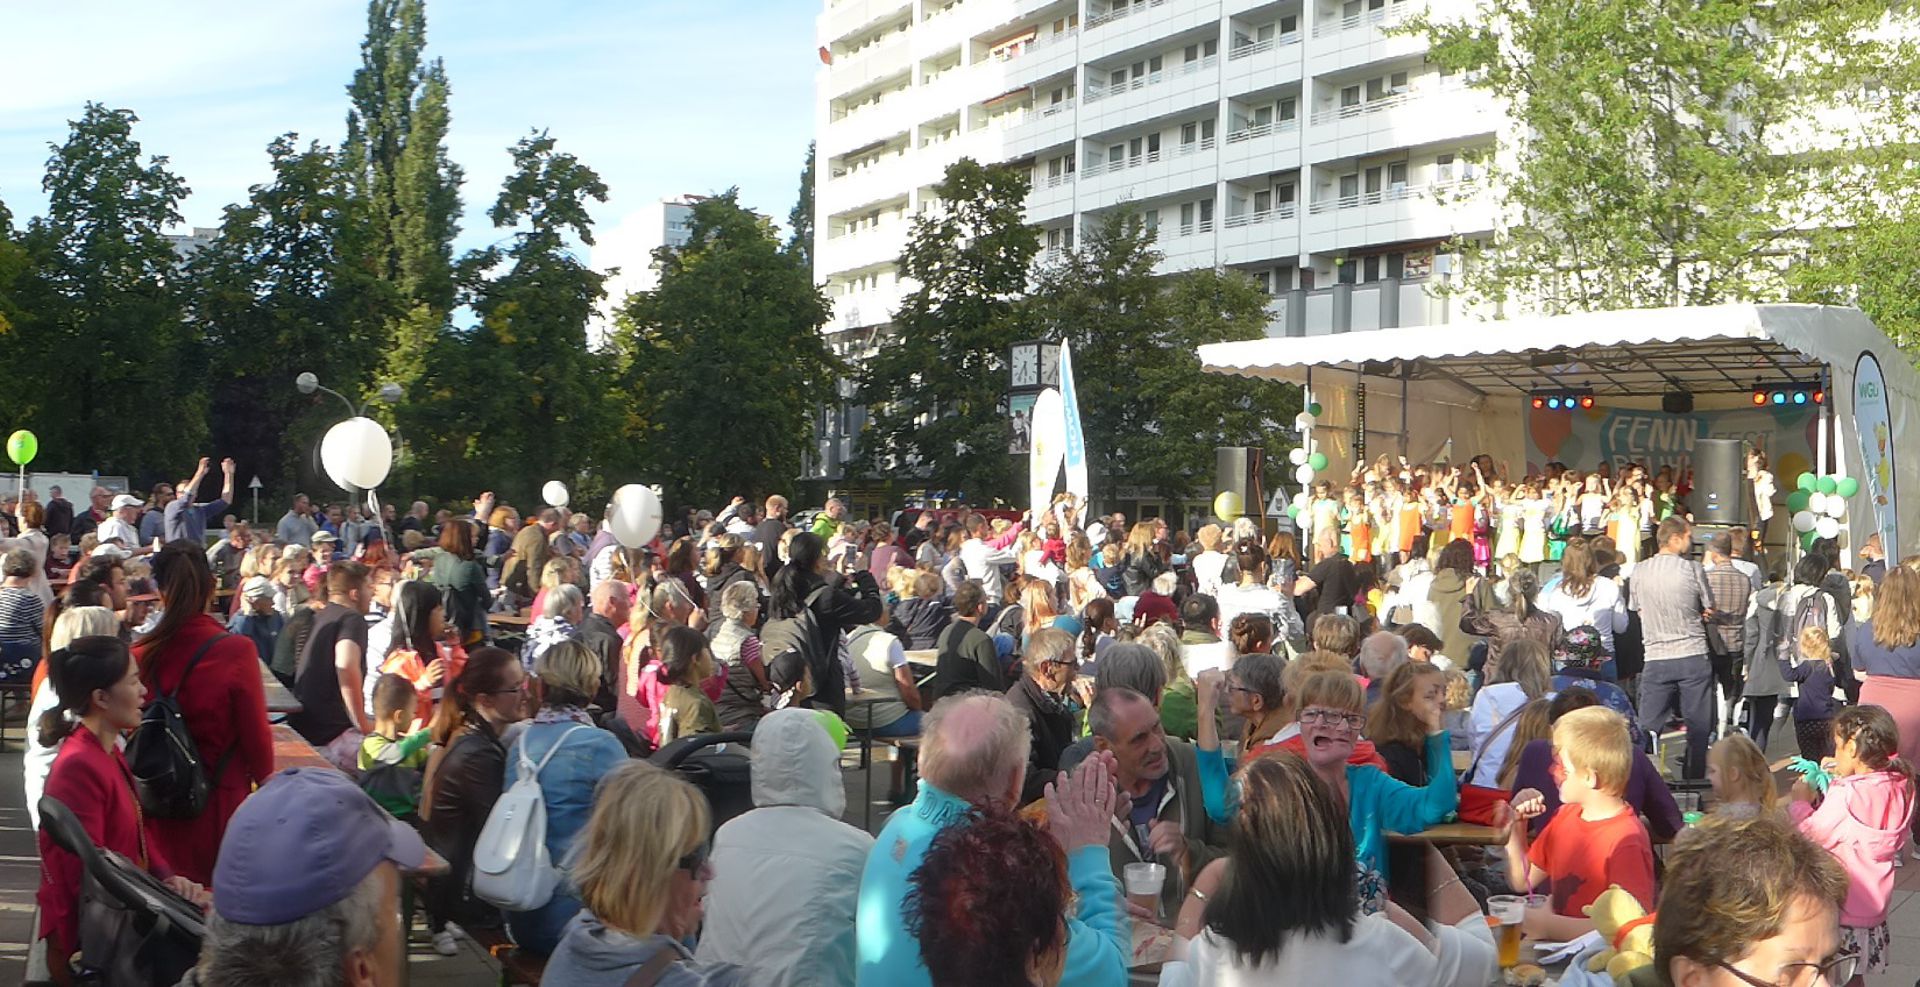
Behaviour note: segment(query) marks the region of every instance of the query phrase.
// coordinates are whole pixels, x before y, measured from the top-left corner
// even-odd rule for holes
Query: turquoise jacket
[[[858,955],[857,982],[860,987],[931,987],[930,977],[922,962],[917,940],[906,930],[903,909],[911,874],[918,868],[933,837],[945,827],[960,820],[972,806],[921,779],[916,800],[890,816],[866,862],[860,886],[856,930]],[[1068,880],[1080,899],[1077,917],[1068,918],[1069,941],[1060,987],[1125,987],[1131,946],[1129,929],[1121,906],[1119,886],[1112,873],[1106,844],[1080,848],[1068,855]]]
[[[1430,781],[1423,789],[1409,786],[1371,765],[1346,765],[1350,798],[1349,821],[1355,840],[1356,858],[1364,870],[1374,871],[1384,881],[1387,875],[1386,832],[1414,834],[1438,824],[1458,810],[1457,783],[1451,761],[1450,736],[1445,730],[1425,737],[1425,755]],[[1196,749],[1202,793],[1209,817],[1219,824],[1229,823],[1238,811],[1238,789],[1228,781],[1232,768],[1219,749]]]

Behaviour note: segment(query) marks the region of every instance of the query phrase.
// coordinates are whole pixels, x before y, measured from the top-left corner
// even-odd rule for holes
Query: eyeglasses
[[[483,694],[492,695],[501,695],[524,694],[527,688],[527,680],[523,679],[513,687],[505,689],[491,690]]]
[[[1858,955],[1853,953],[1844,953],[1829,958],[1819,963],[1797,963],[1781,965],[1779,973],[1780,979],[1776,981],[1763,980],[1738,969],[1724,961],[1715,961],[1714,965],[1720,967],[1752,987],[1812,987],[1817,983],[1823,983],[1831,987],[1847,984],[1852,978],[1858,965]]]
[[[1303,710],[1299,718],[1303,724],[1318,724],[1324,726],[1344,726],[1348,729],[1358,731],[1364,723],[1364,717],[1357,713],[1319,708]]]
[[[710,844],[702,843],[696,849],[680,858],[676,864],[677,869],[686,871],[690,874],[698,876],[707,863],[711,850]]]

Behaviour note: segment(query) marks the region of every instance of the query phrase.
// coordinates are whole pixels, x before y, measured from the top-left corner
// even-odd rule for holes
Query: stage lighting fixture
[[[1818,383],[1791,381],[1774,382],[1756,382],[1752,394],[1753,404],[1757,407],[1771,405],[1776,407],[1816,405],[1824,404],[1825,395]]]
[[[1583,388],[1572,390],[1554,390],[1533,392],[1530,396],[1530,404],[1533,409],[1552,411],[1571,411],[1577,407],[1583,409],[1593,409],[1596,403],[1593,391]]]

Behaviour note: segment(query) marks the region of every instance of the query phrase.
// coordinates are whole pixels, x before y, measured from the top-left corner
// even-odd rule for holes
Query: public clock
[[[1058,387],[1060,383],[1059,368],[1059,359],[1060,349],[1058,344],[1045,344],[1041,347],[1040,356],[1040,383],[1046,387]]]
[[[1011,347],[1011,386],[1015,388],[1028,388],[1038,386],[1040,379],[1040,345],[1036,343],[1019,343]]]

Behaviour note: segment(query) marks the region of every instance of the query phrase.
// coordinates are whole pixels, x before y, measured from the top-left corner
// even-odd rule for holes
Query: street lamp
[[[298,391],[304,395],[311,395],[317,391],[329,394],[341,400],[348,410],[350,417],[364,417],[366,403],[357,407],[345,395],[321,384],[317,376],[310,372],[302,372],[296,377],[295,384]],[[394,382],[382,383],[373,398],[389,405],[397,404],[403,394],[401,386]]]

